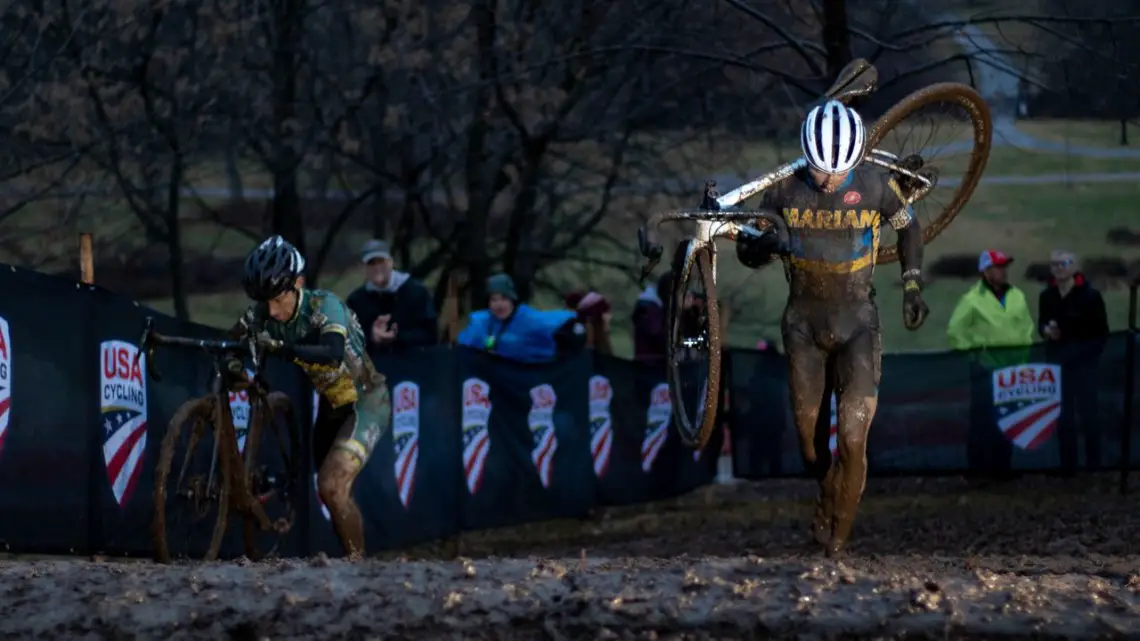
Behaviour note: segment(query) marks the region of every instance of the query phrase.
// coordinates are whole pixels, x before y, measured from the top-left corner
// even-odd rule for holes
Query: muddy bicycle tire
[[[291,492],[286,506],[287,520],[291,528],[296,525],[296,518],[299,512],[297,503],[304,498],[304,483],[300,469],[300,433],[297,427],[295,410],[288,396],[280,392],[272,392],[263,398],[269,410],[267,414],[260,401],[251,413],[244,455],[243,472],[247,489],[253,482],[258,453],[263,441],[262,431],[265,423],[278,427],[276,438],[285,466]],[[247,513],[243,519],[243,543],[247,557],[256,562],[277,551],[277,544],[265,554],[261,552],[256,539],[259,529],[256,517]],[[283,428],[275,418],[279,412],[283,414],[285,423]]]
[[[163,441],[155,474],[155,513],[152,528],[156,562],[167,564],[172,561],[167,530],[167,482],[171,474],[174,454],[183,432],[187,429],[191,430],[191,445],[182,463],[187,464],[191,461],[194,449],[206,432],[210,432],[215,440],[220,437],[214,426],[216,418],[216,401],[212,396],[187,401],[176,411],[169,424]],[[217,514],[208,548],[201,560],[210,561],[217,560],[227,526],[231,480],[229,472],[229,449],[219,442],[218,454],[219,494],[217,502]]]
[[[963,107],[969,114],[974,134],[974,145],[967,170],[952,200],[932,222],[923,225],[923,245],[927,244],[940,234],[958,214],[972,195],[985,170],[992,144],[992,117],[989,107],[977,91],[966,85],[958,83],[937,83],[916,91],[899,101],[873,124],[868,139],[868,149],[877,148],[884,136],[901,122],[918,110],[936,103],[951,103]],[[896,262],[899,258],[897,244],[879,247],[876,263],[881,265]]]
[[[672,406],[673,425],[684,444],[696,450],[703,449],[711,436],[717,418],[721,370],[720,327],[719,308],[714,274],[715,264],[715,248],[710,245],[698,247],[693,239],[679,242],[671,267],[673,279],[667,319],[669,332],[666,345],[667,379]],[[685,406],[679,362],[679,344],[682,338],[682,304],[695,266],[706,296],[705,317],[707,324],[708,367],[704,398],[697,401],[696,405],[703,405],[699,420],[691,420]]]

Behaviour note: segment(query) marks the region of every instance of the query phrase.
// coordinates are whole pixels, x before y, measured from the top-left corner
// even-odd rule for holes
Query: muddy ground
[[[324,558],[256,563],[245,561],[166,567],[146,563],[51,560],[0,560],[0,639],[514,639],[949,638],[1140,638],[1140,487],[1121,498],[1113,477],[1073,479],[1032,478],[982,490],[953,479],[872,482],[847,558],[824,560],[807,539],[812,485],[799,481],[710,488],[665,504],[610,510],[586,521],[553,523],[467,535],[462,539],[354,564]]]

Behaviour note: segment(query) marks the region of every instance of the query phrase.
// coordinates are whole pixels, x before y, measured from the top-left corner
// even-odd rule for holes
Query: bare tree
[[[181,221],[182,187],[193,162],[206,150],[206,142],[220,131],[214,96],[226,76],[222,58],[230,46],[227,27],[218,21],[210,6],[191,0],[135,0],[130,2],[105,1],[62,5],[63,15],[69,20],[82,5],[84,29],[67,44],[73,75],[63,79],[55,90],[73,101],[69,134],[73,145],[86,147],[85,157],[109,177],[121,198],[140,223],[147,241],[165,247],[175,313],[179,318],[189,319],[184,262],[184,240]]]

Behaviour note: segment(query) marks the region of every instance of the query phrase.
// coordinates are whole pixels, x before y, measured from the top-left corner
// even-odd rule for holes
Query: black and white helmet
[[[243,287],[250,298],[257,301],[268,301],[293,288],[296,278],[303,274],[305,262],[297,248],[280,236],[276,235],[265,240],[249,254],[244,264]]]
[[[801,130],[801,146],[805,159],[811,167],[825,173],[834,174],[844,173],[853,169],[862,161],[866,145],[866,131],[862,119],[856,111],[835,100],[831,100],[810,110],[803,123]]]

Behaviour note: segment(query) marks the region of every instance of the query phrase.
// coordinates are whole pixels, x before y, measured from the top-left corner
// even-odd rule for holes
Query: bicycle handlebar
[[[177,336],[164,335],[154,331],[154,317],[147,317],[135,357],[136,364],[143,353],[147,355],[146,367],[151,378],[158,382],[162,380],[154,359],[154,350],[157,346],[201,349],[218,357],[241,352],[248,352],[253,356],[256,369],[258,361],[254,340],[244,341],[199,339]]]
[[[661,212],[651,216],[644,227],[638,229],[639,245],[648,261],[643,267],[640,279],[641,286],[660,261],[662,248],[656,244],[656,230],[663,222],[694,221],[729,223],[743,221],[765,220],[775,228],[780,238],[782,251],[786,250],[789,237],[785,220],[776,212],[771,210],[737,211],[696,210],[692,211],[681,211]],[[651,248],[656,251],[645,252]]]

